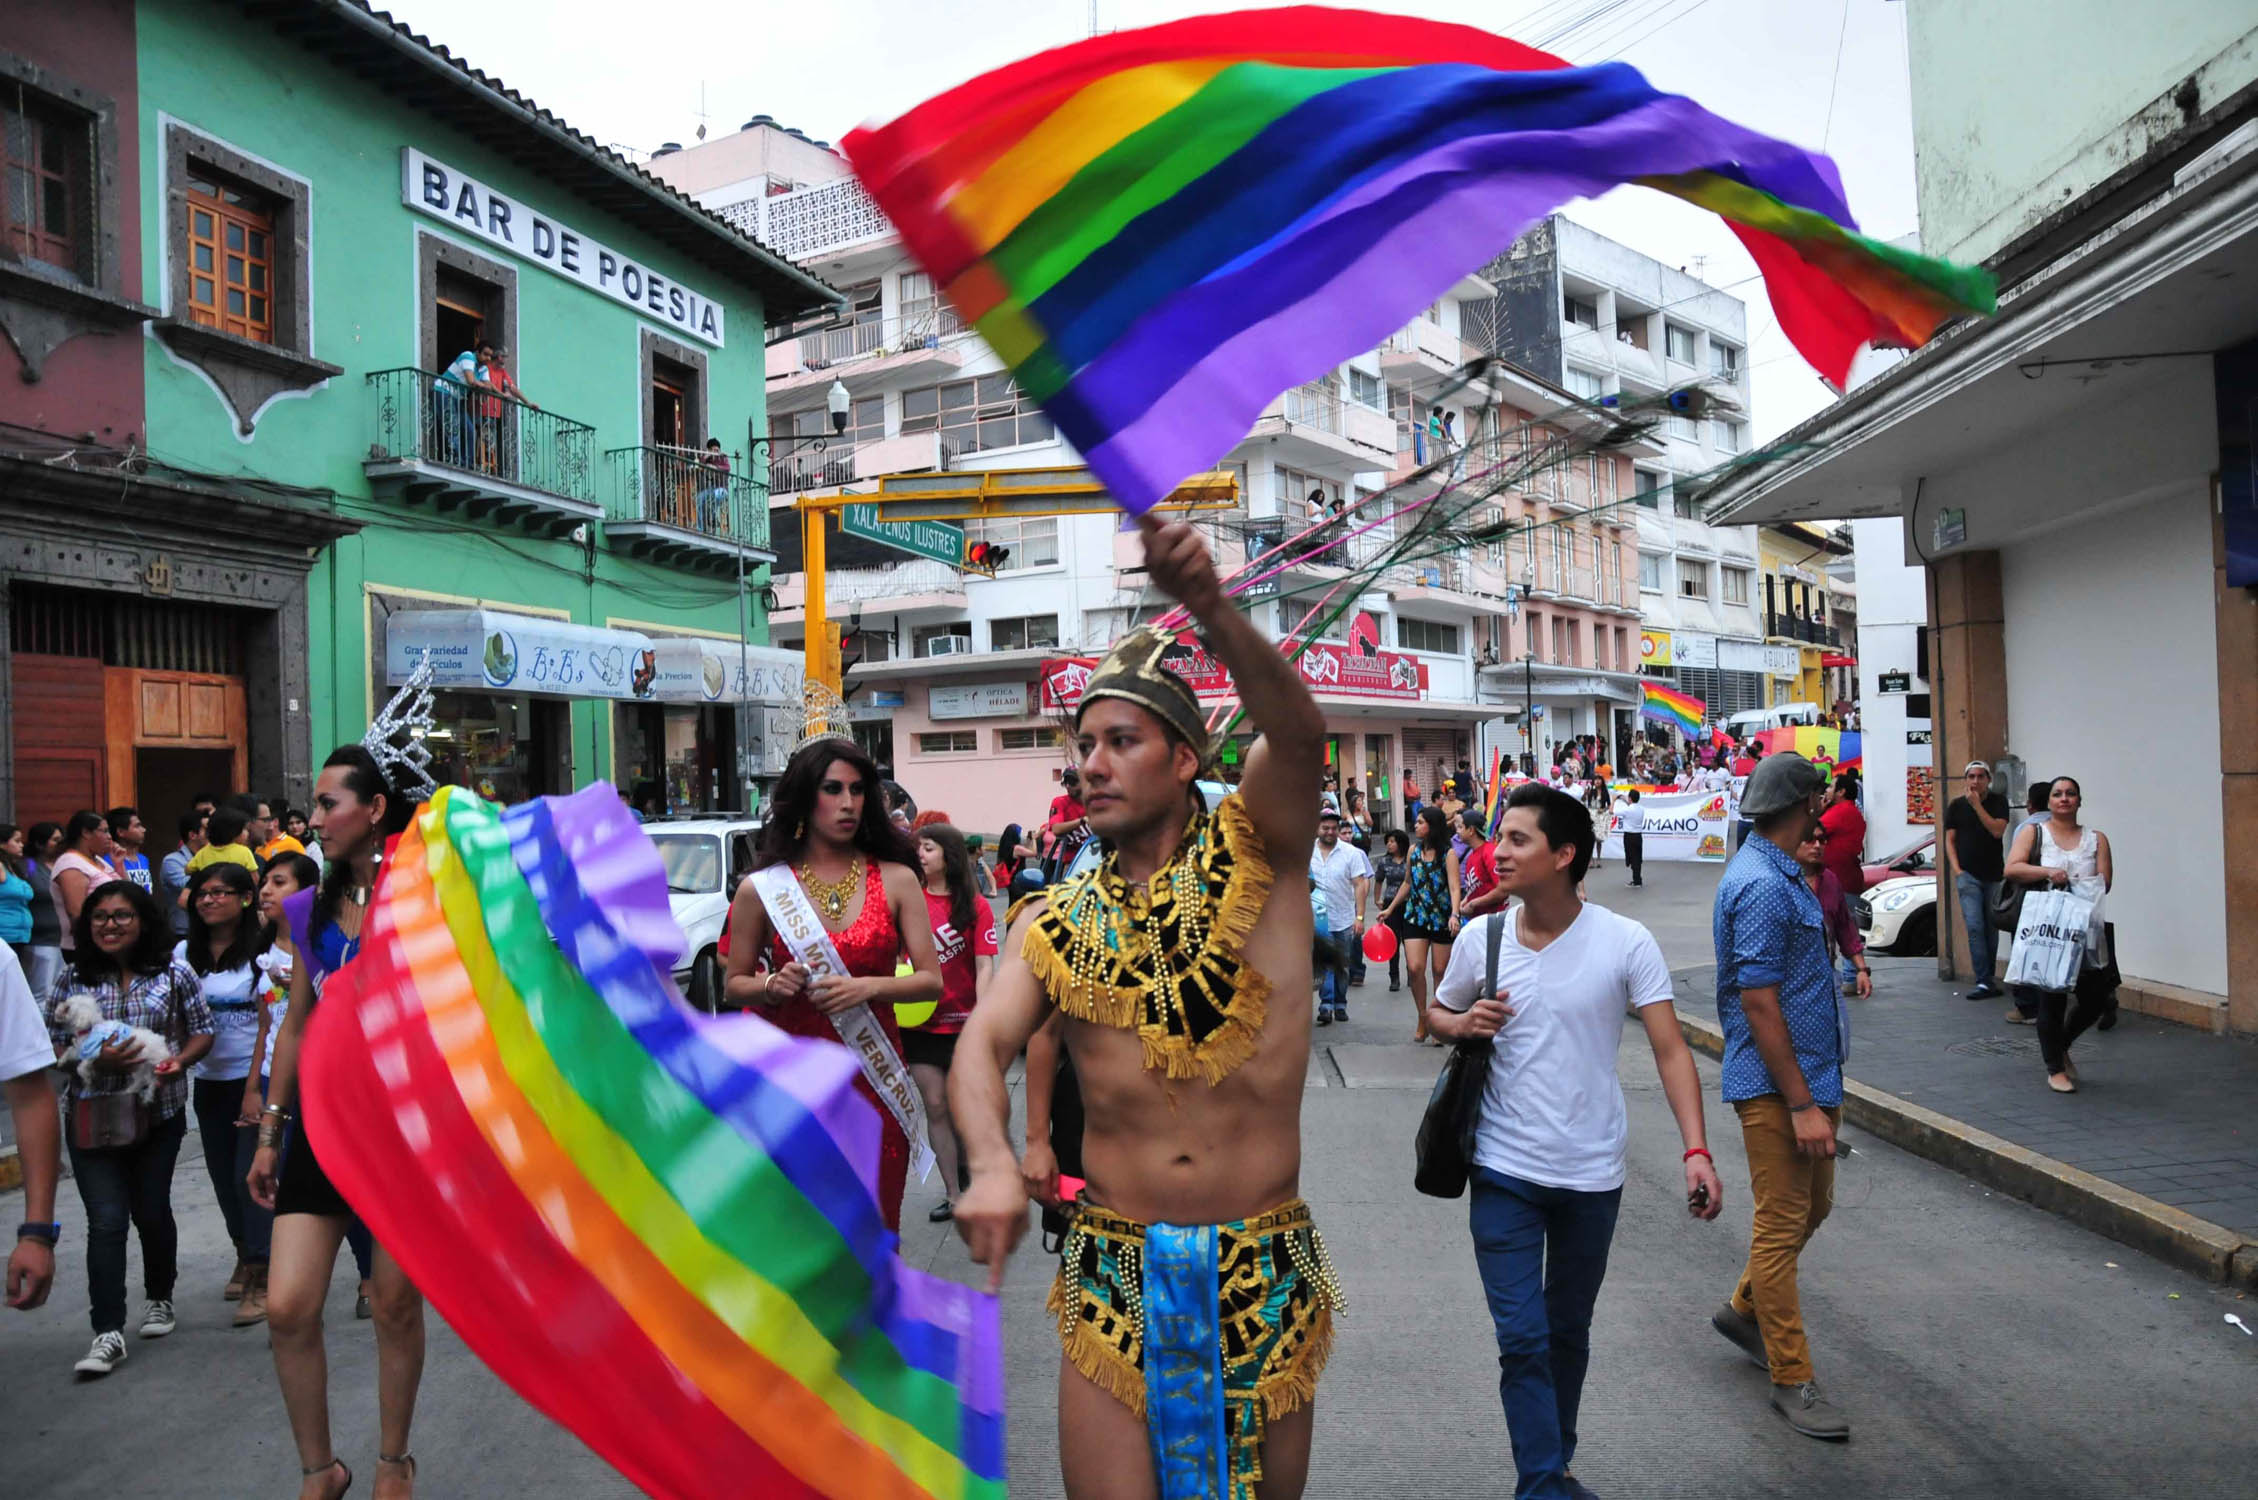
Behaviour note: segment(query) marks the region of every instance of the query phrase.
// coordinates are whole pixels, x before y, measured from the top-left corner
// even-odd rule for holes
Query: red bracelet
[[[1710,1152],[1704,1147],[1691,1147],[1683,1153],[1681,1161],[1690,1160],[1693,1156],[1698,1155],[1710,1161],[1714,1166],[1714,1159]]]

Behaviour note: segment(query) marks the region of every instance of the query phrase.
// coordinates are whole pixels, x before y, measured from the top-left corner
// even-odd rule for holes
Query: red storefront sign
[[[1297,661],[1304,681],[1319,696],[1345,696],[1416,701],[1427,688],[1427,669],[1417,658],[1400,653],[1383,651],[1368,655],[1337,643],[1313,642]],[[1183,678],[1200,698],[1229,698],[1236,692],[1225,666],[1197,645],[1178,645],[1163,658],[1163,664]],[[1070,710],[1078,704],[1097,663],[1087,658],[1059,658],[1044,663],[1041,669],[1042,704],[1045,711]]]

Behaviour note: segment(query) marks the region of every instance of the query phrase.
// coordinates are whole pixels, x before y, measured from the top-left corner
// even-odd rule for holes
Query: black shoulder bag
[[[1493,1039],[1457,1042],[1444,1062],[1417,1131],[1415,1186],[1420,1193],[1441,1198],[1458,1198],[1465,1193],[1472,1168],[1476,1133],[1493,1055]],[[1486,938],[1485,982],[1478,999],[1495,997],[1505,915],[1502,911],[1491,915]]]

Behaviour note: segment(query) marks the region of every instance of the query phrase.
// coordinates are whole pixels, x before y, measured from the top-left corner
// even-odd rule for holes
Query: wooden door
[[[248,722],[244,681],[232,676],[110,667],[103,672],[108,782],[119,803],[136,801],[136,750],[147,748],[225,750],[231,757],[230,791],[248,790]]]
[[[99,658],[17,653],[11,657],[11,724],[15,774],[14,820],[23,824],[44,820],[63,822],[76,810],[105,810],[117,800],[110,796],[109,763],[105,753],[104,669]]]

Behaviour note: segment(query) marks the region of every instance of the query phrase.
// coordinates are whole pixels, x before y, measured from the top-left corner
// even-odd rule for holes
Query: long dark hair
[[[153,895],[132,881],[119,879],[105,882],[92,888],[73,923],[74,950],[69,954],[76,979],[82,984],[97,985],[108,981],[120,963],[135,977],[162,974],[170,965],[173,942],[167,920]],[[139,930],[134,946],[119,961],[95,946],[92,919],[97,906],[114,897],[125,899],[139,917]]]
[[[805,822],[815,811],[820,782],[835,761],[846,762],[864,784],[865,794],[861,820],[852,839],[854,847],[873,860],[901,864],[916,872],[920,868],[913,839],[891,822],[878,766],[860,747],[845,739],[825,738],[801,747],[790,759],[770,798],[755,854],[754,869],[797,862],[806,846]]]
[[[1017,873],[1018,868],[1023,861],[1024,832],[1019,823],[1007,823],[999,838],[997,860],[999,867],[1003,867],[1006,880]]]
[[[936,822],[916,831],[916,838],[933,841],[943,854],[945,879],[950,899],[950,920],[959,933],[969,938],[973,930],[976,897],[970,853],[965,836],[950,823]]]
[[[61,826],[51,821],[39,821],[30,825],[27,831],[26,844],[28,857],[35,861],[44,860],[46,846],[56,834],[62,831]]]
[[[218,861],[195,873],[187,888],[188,902],[187,954],[190,966],[199,976],[230,971],[249,965],[260,951],[262,922],[252,903],[257,889],[250,870],[232,862]],[[200,906],[201,890],[216,880],[247,901],[227,950],[216,959],[211,956],[211,931]]]
[[[0,823],[0,865],[4,865],[9,872],[28,881],[29,877],[26,860],[5,847],[21,830],[18,825],[10,823]]]
[[[363,804],[372,804],[379,796],[385,800],[385,812],[375,831],[379,849],[391,838],[406,829],[415,809],[411,803],[394,793],[372,753],[358,742],[337,747],[323,763],[323,769],[346,767],[345,784]],[[332,854],[314,904],[308,928],[310,934],[322,932],[335,921],[336,910],[352,880],[352,857],[343,850]]]
[[[1429,805],[1422,808],[1420,816],[1421,831],[1417,840],[1428,852],[1440,856],[1449,846],[1451,835],[1449,815],[1436,805]]]
[[[296,881],[299,890],[316,890],[322,882],[324,868],[309,856],[285,851],[269,861],[258,882],[262,887],[267,876],[279,869],[289,872]],[[254,957],[270,948],[281,934],[278,927],[267,922],[261,914],[259,923],[260,931]]]

